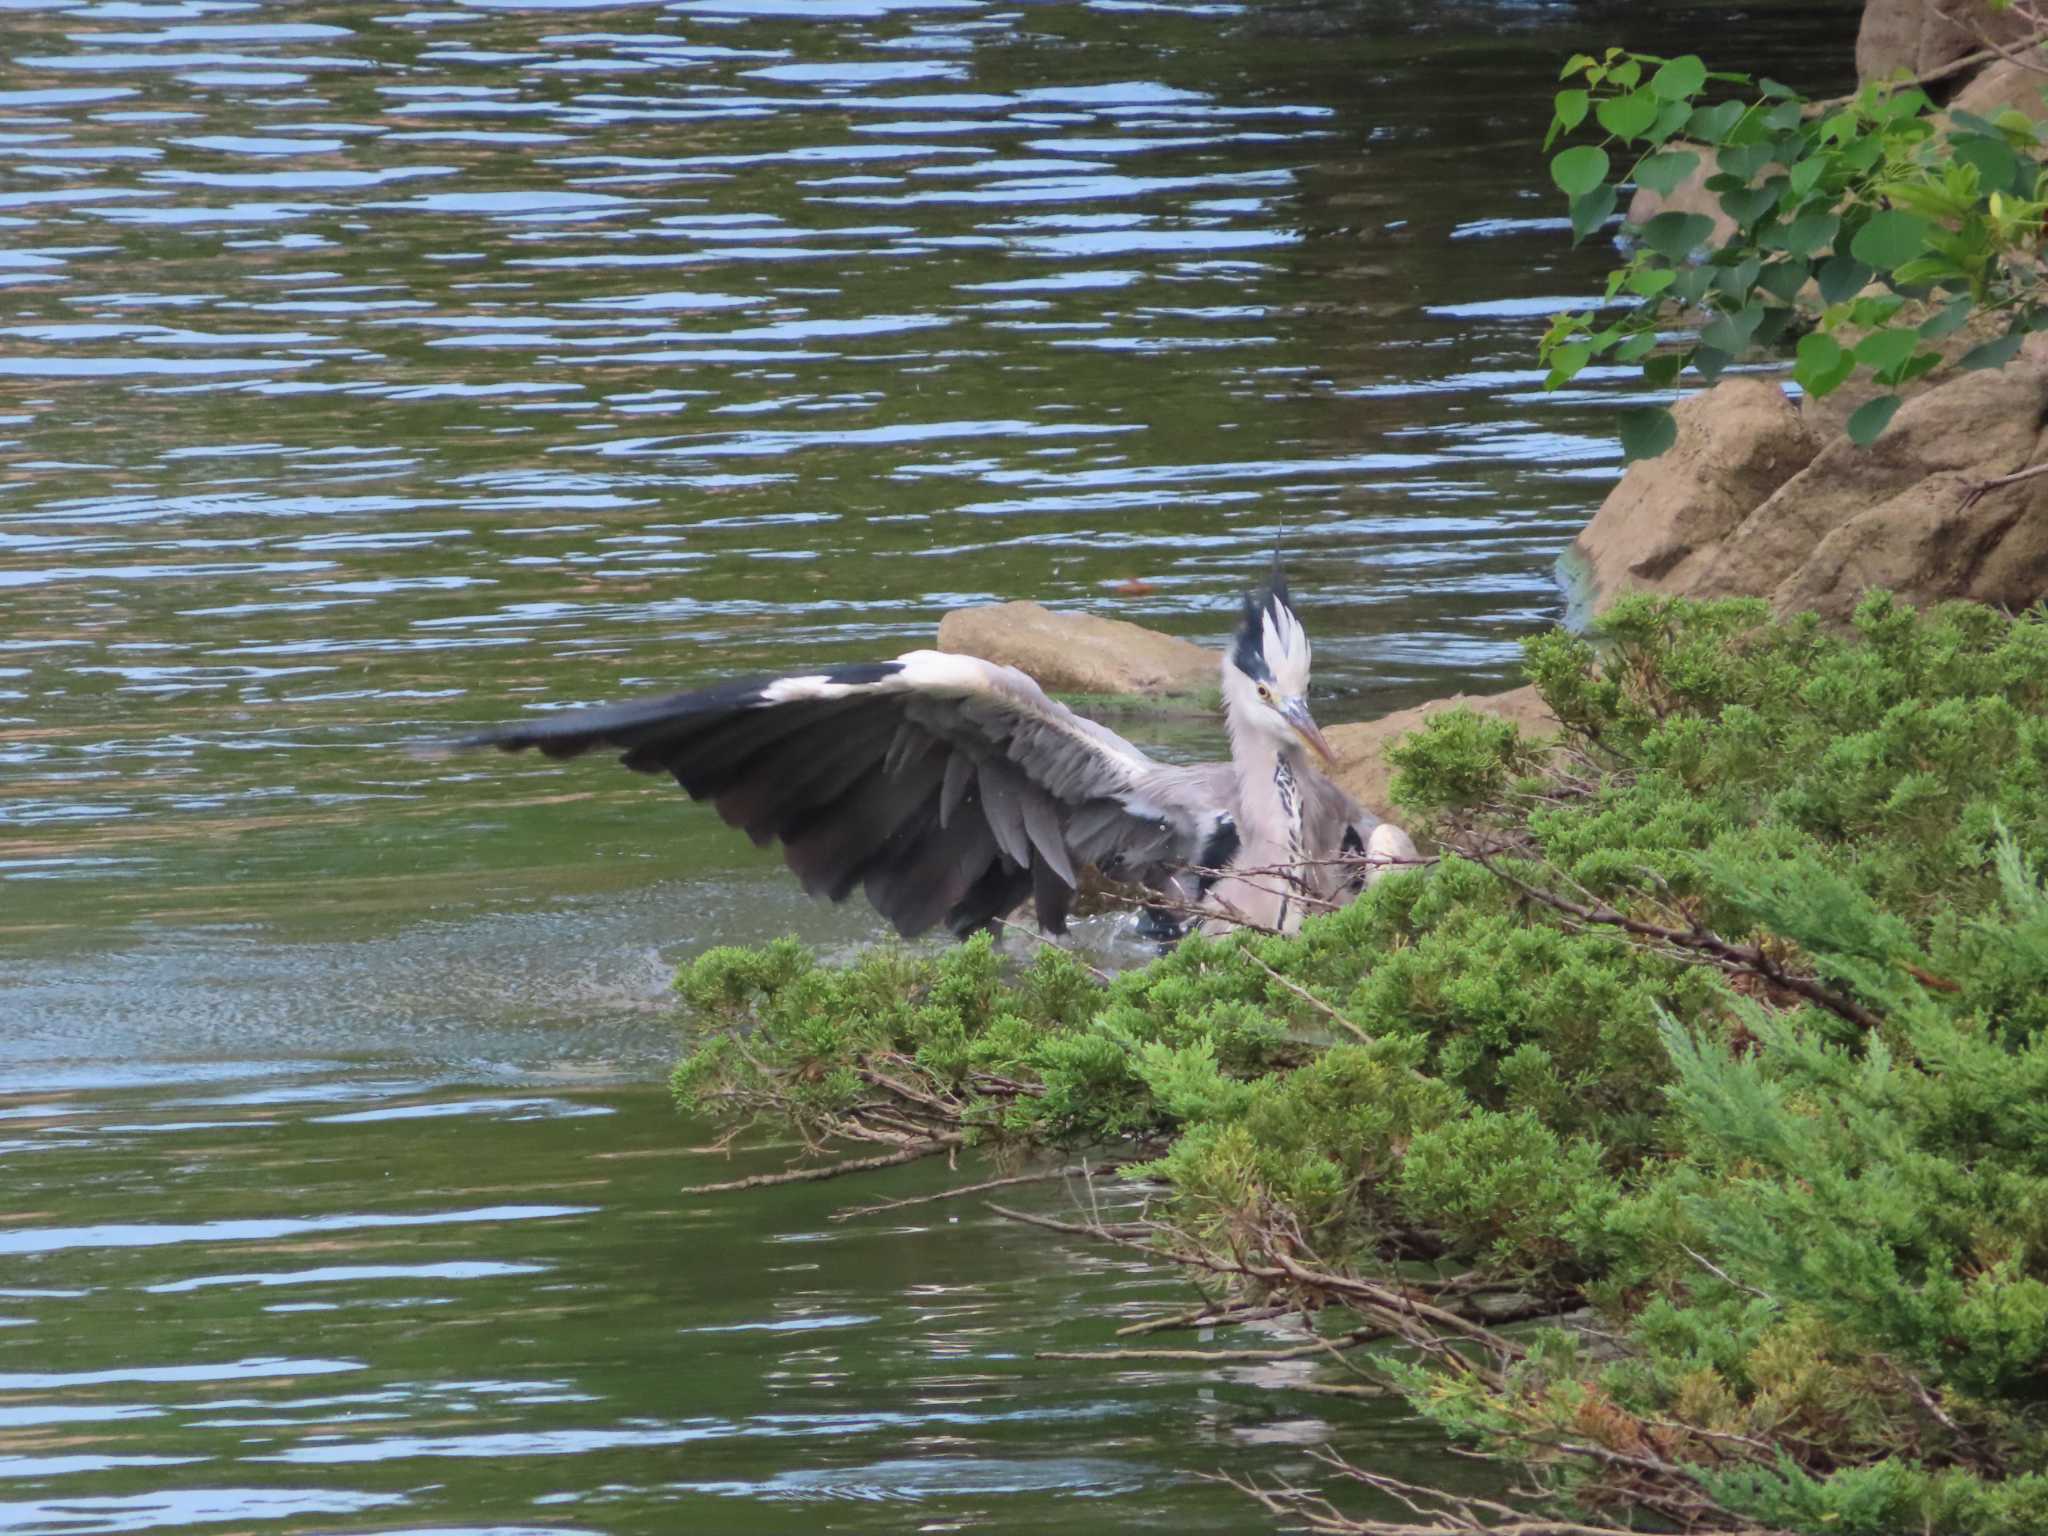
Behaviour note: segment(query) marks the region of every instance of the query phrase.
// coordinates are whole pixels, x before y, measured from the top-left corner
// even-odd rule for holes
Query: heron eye
[[[1263,683],[1258,685],[1258,694],[1262,701],[1271,702],[1272,696],[1270,688]]]

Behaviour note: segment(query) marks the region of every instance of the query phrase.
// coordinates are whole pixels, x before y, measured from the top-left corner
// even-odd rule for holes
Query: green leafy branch
[[[1626,228],[1633,241],[1627,263],[1609,273],[1602,310],[1558,313],[1539,345],[1548,389],[1560,388],[1597,359],[1638,364],[1650,389],[1670,390],[1688,368],[1708,384],[1743,353],[1797,341],[1793,376],[1808,396],[1826,396],[1862,371],[1883,391],[1852,413],[1846,430],[1860,444],[1879,436],[1902,401],[1898,390],[1946,361],[1939,344],[1971,323],[1997,331],[1959,357],[1962,369],[2002,366],[2016,355],[2026,333],[2048,323],[2040,254],[2048,208],[2042,177],[2042,129],[2015,109],[1989,119],[1954,110],[1942,116],[1917,86],[1872,83],[1841,103],[1811,103],[1776,81],[1708,70],[1696,55],[1667,59],[1609,49],[1602,58],[1576,54],[1564,67],[1545,146],[1596,128],[1600,139],[1563,148],[1550,158],[1551,179],[1567,197],[1575,244],[1607,226],[1628,183],[1667,197],[1712,160],[1704,185],[1734,228],[1720,238],[1707,214],[1669,210]],[[1676,439],[1668,409],[1626,412],[1620,432],[1626,459],[1656,455]],[[1690,339],[1674,342],[1665,333],[1688,311],[1699,319]]]

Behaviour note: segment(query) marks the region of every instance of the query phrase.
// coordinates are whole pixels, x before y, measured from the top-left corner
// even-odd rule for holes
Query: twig
[[[1465,855],[1531,898],[1587,925],[1617,927],[1636,936],[1654,938],[1688,952],[1705,955],[1726,970],[1754,975],[1814,1003],[1865,1030],[1881,1029],[1884,1019],[1855,1001],[1812,979],[1787,972],[1759,946],[1735,945],[1706,929],[1679,929],[1631,918],[1609,907],[1578,903],[1531,884],[1507,872],[1484,853],[1472,851]]]
[[[1121,1224],[1115,1227],[1097,1223],[1076,1223],[1005,1207],[989,1201],[985,1208],[1006,1219],[1074,1235],[1085,1236],[1126,1246],[1136,1247],[1162,1258],[1168,1255],[1137,1239],[1149,1235],[1153,1229],[1142,1224]]]
[[[1076,1175],[1085,1175],[1092,1170],[1083,1165],[996,1178],[927,1194],[846,1208],[831,1214],[829,1220],[839,1222],[913,1206],[950,1200],[1004,1187],[1063,1179]],[[1093,1171],[1107,1173],[1126,1165],[1113,1162]]]
[[[1959,510],[1967,510],[1993,490],[2026,481],[2048,473],[2048,463],[2042,463],[2002,476],[1990,478],[1970,485],[1965,492]]]
[[[1143,1361],[1167,1363],[1241,1362],[1269,1362],[1314,1357],[1388,1336],[1389,1330],[1379,1325],[1351,1330],[1346,1334],[1313,1340],[1304,1344],[1263,1349],[1140,1349],[1118,1348],[1090,1351],[1039,1351],[1034,1358],[1082,1361]]]
[[[1375,1039],[1333,1006],[1290,979],[1262,959],[1247,946],[1239,945],[1238,952],[1254,966],[1285,990],[1321,1013],[1347,1032],[1360,1043],[1369,1046],[1377,1043]]]
[[[2027,59],[2014,51],[2011,45],[2002,44],[1992,37],[1976,22],[1964,20],[1934,6],[1934,15],[1960,30],[1966,31],[1982,44],[2005,60],[2032,74],[2048,74],[2048,67]],[[2038,46],[2043,37],[2038,32],[2034,37],[2019,46]]]
[[[804,1168],[769,1174],[758,1174],[736,1180],[683,1187],[678,1193],[690,1196],[731,1192],[763,1187],[826,1180],[844,1175],[900,1165],[956,1149],[964,1143],[963,1135],[951,1134],[934,1138],[920,1145],[906,1146],[895,1152],[868,1157],[848,1159],[824,1166]]]
[[[1683,1251],[1710,1274],[1732,1288],[1768,1302],[1774,1300],[1768,1292],[1738,1281],[1703,1255],[1686,1245],[1679,1244]]]
[[[1105,986],[1110,985],[1115,979],[1110,973],[1083,959],[1071,946],[1061,944],[1031,925],[1013,922],[1007,918],[999,917],[993,920],[1005,930],[1022,933],[1028,938],[1049,948],[1061,950],[1074,959],[1096,979]]]
[[[1934,84],[1970,70],[1999,56],[1999,51],[1993,48],[1984,48],[1898,83],[1898,88],[1907,89]],[[1811,116],[1855,101],[1860,93],[1860,87],[1858,92],[1808,102],[1802,110],[1804,115]],[[2048,33],[2043,33],[2020,41],[2017,46],[2023,47],[2041,43]]]
[[[1206,1303],[1201,1307],[1186,1312],[1151,1318],[1125,1325],[1114,1331],[1119,1338],[1195,1328],[1234,1326],[1291,1315],[1299,1310],[1294,1304],[1284,1304],[1219,1310],[1212,1304]]]

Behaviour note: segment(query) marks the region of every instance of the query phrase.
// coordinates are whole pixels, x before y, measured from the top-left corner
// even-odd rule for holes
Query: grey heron
[[[566,758],[610,748],[634,771],[667,774],[759,845],[780,842],[785,861],[810,894],[841,902],[857,888],[906,938],[943,924],[960,938],[995,925],[1028,898],[1042,930],[1062,933],[1084,867],[1152,890],[1161,910],[1194,913],[1210,928],[1241,924],[1291,932],[1307,913],[1346,901],[1382,868],[1415,853],[1402,829],[1380,822],[1309,761],[1335,762],[1307,704],[1311,649],[1277,561],[1268,584],[1249,593],[1220,673],[1230,761],[1186,766],[1155,761],[1112,730],[1065,707],[1019,670],[973,657],[922,649],[885,660],[531,718],[485,731],[462,743]]]

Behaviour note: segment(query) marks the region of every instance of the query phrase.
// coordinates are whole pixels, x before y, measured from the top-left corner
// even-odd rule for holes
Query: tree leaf
[[[1677,274],[1669,267],[1641,267],[1627,274],[1625,286],[1632,292],[1644,298],[1654,298],[1672,286]]]
[[[1681,101],[1664,102],[1647,136],[1652,142],[1662,143],[1680,131],[1690,119],[1691,111],[1689,102]]]
[[[1692,365],[1708,383],[1713,383],[1733,360],[1732,355],[1726,351],[1703,343],[1695,348],[1690,359]]]
[[[1856,233],[1851,242],[1850,253],[1858,260],[1874,268],[1887,271],[1902,265],[1925,251],[1932,226],[1924,217],[1893,208],[1874,214]]]
[[[1613,185],[1604,183],[1570,201],[1570,215],[1575,245],[1602,227],[1615,212],[1618,202],[1618,189]]]
[[[2001,136],[1974,135],[1970,136],[1950,135],[1955,160],[1975,167],[1979,171],[1981,189],[1985,192],[2014,190],[2020,167],[2019,158]]]
[[[1830,305],[1843,302],[1855,295],[1869,282],[1873,274],[1869,266],[1846,255],[1838,254],[1822,264],[1817,276],[1823,302]]]
[[[1782,238],[1785,250],[1792,256],[1810,256],[1833,243],[1840,226],[1839,215],[1824,209],[1812,209],[1801,213],[1783,230]]]
[[[1683,366],[1684,360],[1683,354],[1676,352],[1666,352],[1649,357],[1643,362],[1642,371],[1646,385],[1653,389],[1668,389],[1674,385]]]
[[[1672,212],[1657,214],[1642,227],[1642,239],[1650,248],[1673,262],[1681,262],[1712,235],[1715,222],[1707,215]]]
[[[1839,387],[1854,372],[1855,360],[1832,337],[1814,331],[1802,338],[1797,347],[1793,378],[1810,397],[1822,397]]]
[[[1628,337],[1615,348],[1613,356],[1617,363],[1636,362],[1653,350],[1657,343],[1657,333],[1652,329],[1646,329]]]
[[[1962,356],[1956,365],[1959,370],[1970,371],[1987,368],[2003,367],[2016,356],[2024,339],[2021,331],[2015,330],[2003,336],[1976,346]]]
[[[1589,104],[1588,93],[1582,89],[1573,89],[1558,92],[1554,99],[1554,117],[1561,131],[1569,132],[1577,127],[1586,117]]]
[[[1773,178],[1761,186],[1724,194],[1719,199],[1720,205],[1740,227],[1746,230],[1775,207],[1784,185],[1784,178]]]
[[[1738,311],[1720,315],[1701,329],[1700,340],[1704,345],[1731,355],[1738,355],[1746,349],[1763,316],[1761,304],[1750,304]]]
[[[1947,257],[1939,254],[1929,254],[1915,258],[1894,270],[1892,281],[1901,287],[1917,287],[1942,282],[1966,280],[1968,274]]]
[[[1579,197],[1599,186],[1608,174],[1610,162],[1605,151],[1595,146],[1579,145],[1562,151],[1551,159],[1550,168],[1553,182],[1570,197]]]
[[[1688,120],[1687,131],[1690,136],[1710,144],[1722,144],[1743,116],[1744,108],[1740,101],[1729,101],[1712,107],[1695,110]]]
[[[1780,343],[1795,314],[1794,308],[1780,306],[1763,306],[1761,320],[1752,337],[1752,346],[1760,348],[1775,347]]]
[[[1583,344],[1574,343],[1558,347],[1550,355],[1551,368],[1544,384],[1545,390],[1554,390],[1568,382],[1580,372],[1591,359],[1591,348]]]
[[[1667,198],[1678,185],[1697,170],[1702,160],[1697,153],[1689,151],[1668,151],[1646,156],[1638,163],[1633,174],[1637,184]]]
[[[1953,333],[1967,322],[1974,309],[1974,302],[1968,295],[1952,301],[1918,327],[1918,335],[1925,340],[1939,340]]]
[[[1736,263],[1713,267],[1713,289],[1739,304],[1746,302],[1760,272],[1761,264],[1756,256],[1746,256]]]
[[[1738,178],[1745,183],[1772,162],[1774,148],[1768,143],[1729,145],[1718,151],[1717,162],[1719,169]]]
[[[1703,266],[1691,266],[1679,271],[1672,285],[1671,292],[1673,296],[1688,305],[1697,305],[1704,297],[1715,275],[1714,269]]]
[[[1660,407],[1625,410],[1620,416],[1619,433],[1625,464],[1660,455],[1675,443],[1677,434],[1676,422],[1669,410]]]
[[[1757,280],[1758,286],[1775,298],[1789,304],[1794,302],[1807,281],[1810,271],[1809,263],[1802,258],[1774,262],[1761,269]]]
[[[1601,100],[1596,109],[1596,116],[1601,126],[1610,133],[1626,142],[1631,142],[1647,132],[1657,117],[1659,105],[1657,99],[1644,90],[1625,96],[1608,97]]]
[[[1650,81],[1649,90],[1655,97],[1668,101],[1687,98],[1698,92],[1706,82],[1707,72],[1701,59],[1693,55],[1687,55],[1667,61],[1660,67]]]
[[[1901,397],[1894,395],[1883,395],[1868,401],[1851,414],[1846,424],[1847,435],[1857,446],[1867,446],[1883,432],[1902,403]]]
[[[1912,331],[1886,329],[1875,331],[1860,340],[1853,351],[1856,361],[1869,367],[1882,378],[1905,364],[1918,346],[1918,336]]]

